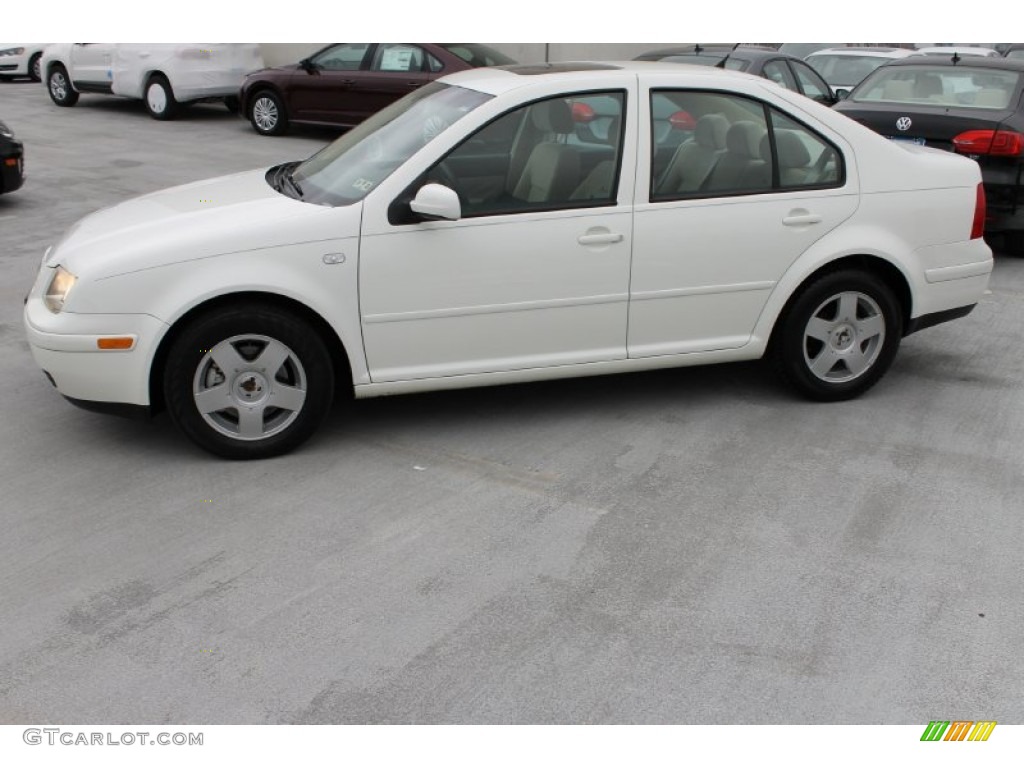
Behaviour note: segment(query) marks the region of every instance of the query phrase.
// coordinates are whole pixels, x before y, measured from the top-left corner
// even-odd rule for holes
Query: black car
[[[14,191],[21,187],[23,182],[23,173],[24,155],[22,143],[16,139],[13,133],[4,123],[0,121],[0,194]]]
[[[745,46],[696,45],[669,48],[652,51],[636,57],[637,61],[664,61],[711,66],[744,72],[771,80],[786,88],[828,105],[836,103],[836,97],[824,79],[809,65],[799,58],[773,49]]]
[[[986,233],[1003,232],[1007,250],[1024,253],[1024,106],[1021,99],[1024,86],[1024,61],[1014,59],[948,56],[907,57],[882,66],[862,81],[836,109],[890,139],[956,152],[976,160],[980,164],[987,203]]]

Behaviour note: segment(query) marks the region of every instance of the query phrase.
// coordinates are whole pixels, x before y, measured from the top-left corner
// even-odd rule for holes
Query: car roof
[[[800,58],[771,48],[754,46],[709,45],[701,46],[698,52],[695,46],[679,46],[646,52],[637,57],[634,61],[657,61],[672,56],[706,56],[710,58],[724,58],[728,55],[737,54],[747,59],[754,60],[773,58],[798,59]]]
[[[478,68],[457,72],[441,78],[441,82],[469,88],[493,95],[499,95],[537,81],[550,78],[568,86],[590,87],[594,82],[600,82],[609,72],[631,72],[637,74],[671,74],[685,79],[720,80],[724,78],[744,78],[749,81],[764,82],[761,78],[741,72],[691,64],[657,61],[582,61],[578,62],[562,62]]]
[[[1024,72],[1024,59],[1007,59],[1003,57],[960,57],[955,64],[952,55],[930,55],[918,55],[897,59],[883,66],[887,68],[894,67],[928,65],[942,67],[964,67],[1003,70]]]
[[[866,54],[874,54],[881,57],[892,58],[900,58],[911,55],[915,52],[904,48],[877,46],[846,46],[842,47],[824,49],[808,54],[808,58],[815,56],[825,55],[854,56],[862,56]]]

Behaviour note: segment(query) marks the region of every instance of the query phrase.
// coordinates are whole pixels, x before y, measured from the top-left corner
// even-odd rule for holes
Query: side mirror
[[[420,188],[413,199],[409,204],[411,210],[425,220],[457,220],[461,218],[461,205],[457,193],[449,187],[435,183],[429,183]]]
[[[308,57],[307,59],[303,59],[299,62],[299,66],[308,73],[314,73],[317,68]]]
[[[839,101],[845,100],[850,94],[850,90],[843,88],[839,88],[835,90],[836,99]]]

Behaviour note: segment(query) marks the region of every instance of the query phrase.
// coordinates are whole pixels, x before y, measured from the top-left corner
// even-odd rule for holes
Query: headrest
[[[555,99],[534,104],[530,109],[531,118],[535,127],[545,133],[568,134],[574,132],[574,125],[570,106],[562,99]]]
[[[697,143],[704,147],[720,151],[726,147],[726,137],[729,127],[729,121],[721,114],[709,114],[701,117],[696,123],[694,136]]]
[[[760,159],[760,152],[761,140],[767,132],[765,127],[751,121],[738,121],[730,126],[726,138],[726,146],[729,153],[750,159]]]
[[[784,169],[791,168],[802,168],[808,165],[810,161],[810,154],[804,143],[794,131],[785,129],[777,129],[775,133],[776,149],[779,166]],[[767,133],[761,142],[760,152],[761,158],[767,162],[771,162],[771,148]]]

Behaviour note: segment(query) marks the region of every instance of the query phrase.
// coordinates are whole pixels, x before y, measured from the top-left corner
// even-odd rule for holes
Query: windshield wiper
[[[303,197],[303,192],[298,182],[294,180],[293,175],[294,170],[298,163],[295,163],[284,167],[280,176],[280,179],[288,184],[294,192],[296,197],[301,200]]]

